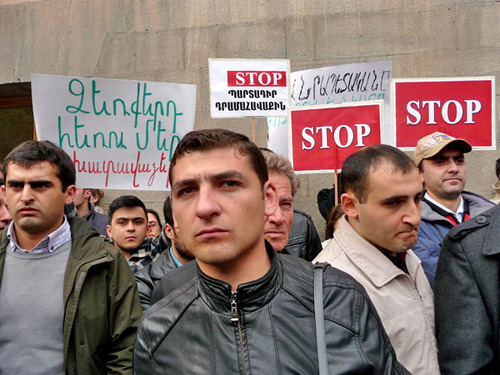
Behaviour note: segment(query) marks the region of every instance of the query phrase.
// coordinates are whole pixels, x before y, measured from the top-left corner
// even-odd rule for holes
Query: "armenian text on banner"
[[[196,92],[196,85],[108,79],[32,74],[32,92],[35,123],[38,139],[51,141],[65,150],[73,160],[77,174],[77,187],[120,189],[151,190],[164,190],[169,188],[168,169],[173,152],[182,137],[194,127]]]
[[[436,131],[442,132],[457,138],[465,138],[475,149],[490,150],[496,150],[495,101],[495,77],[477,77],[475,78],[443,78],[421,79],[392,79],[391,84],[391,115],[394,127],[392,144],[404,150],[413,150],[419,139]]]
[[[314,173],[340,171],[342,164],[347,157],[365,146],[382,143],[384,133],[383,120],[383,101],[363,102],[302,107],[291,107],[289,116],[291,143],[292,147],[290,157],[294,170],[299,173],[309,172]]]
[[[346,102],[355,102],[375,100],[383,100],[385,104],[384,109],[385,128],[384,132],[385,136],[384,143],[389,143],[391,139],[390,134],[389,110],[390,106],[390,80],[392,76],[392,60],[375,62],[358,63],[304,70],[290,73],[291,106],[298,106],[333,104],[338,104]],[[268,147],[274,151],[288,157],[288,124],[286,118],[268,118],[269,141]]]
[[[288,78],[289,74],[289,60],[262,60],[256,59],[252,60],[236,59],[209,59],[211,117],[217,118],[257,117],[270,116],[287,116],[287,111],[289,100]]]

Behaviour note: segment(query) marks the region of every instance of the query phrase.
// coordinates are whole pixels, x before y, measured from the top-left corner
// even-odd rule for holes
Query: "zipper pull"
[[[240,318],[237,306],[237,291],[231,291],[231,323],[236,324],[238,323]]]

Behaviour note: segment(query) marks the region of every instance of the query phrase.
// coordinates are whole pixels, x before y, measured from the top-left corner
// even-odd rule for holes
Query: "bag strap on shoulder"
[[[325,329],[324,323],[323,298],[323,276],[324,270],[328,265],[328,263],[316,263],[314,266],[314,299],[315,321],[316,331],[317,347],[319,371],[319,375],[328,375],[329,373],[327,355]]]

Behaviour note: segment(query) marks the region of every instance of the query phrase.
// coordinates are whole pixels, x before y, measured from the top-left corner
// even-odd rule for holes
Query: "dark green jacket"
[[[136,332],[141,316],[141,309],[136,285],[130,268],[118,249],[108,243],[83,219],[67,217],[71,226],[72,248],[66,268],[64,286],[64,304],[65,308],[63,334],[64,344],[64,365],[66,374],[132,374],[133,350]],[[8,240],[4,229],[0,235],[0,288]]]

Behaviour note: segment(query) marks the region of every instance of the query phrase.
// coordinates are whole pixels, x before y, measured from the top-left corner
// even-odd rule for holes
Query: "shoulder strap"
[[[329,375],[326,344],[323,304],[323,275],[324,269],[329,265],[326,263],[316,263],[314,266],[314,301],[315,319],[316,331],[317,347],[319,370],[319,375]]]

